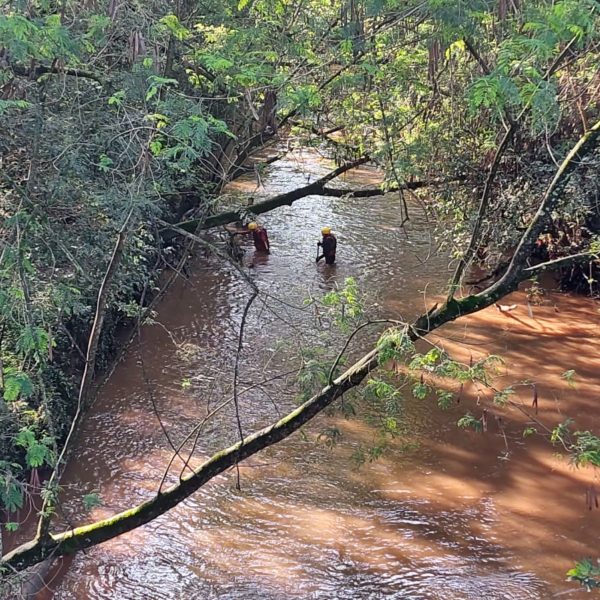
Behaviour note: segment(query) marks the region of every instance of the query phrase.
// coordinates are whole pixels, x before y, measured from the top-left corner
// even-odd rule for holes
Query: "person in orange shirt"
[[[270,253],[270,245],[268,237],[267,230],[256,222],[251,222],[247,224],[248,233],[252,234],[253,241],[256,251]]]

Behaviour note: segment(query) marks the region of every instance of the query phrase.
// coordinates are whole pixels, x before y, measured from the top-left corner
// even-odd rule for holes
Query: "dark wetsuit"
[[[256,229],[252,231],[253,240],[256,251],[269,252],[270,248],[267,232],[263,227]]]
[[[336,255],[337,239],[332,233],[324,235],[321,243],[323,250],[323,255],[325,259],[326,264],[334,264]]]

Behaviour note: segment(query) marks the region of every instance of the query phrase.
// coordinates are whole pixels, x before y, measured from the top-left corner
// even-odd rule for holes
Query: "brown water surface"
[[[530,419],[518,413],[490,409],[486,434],[458,431],[455,421],[468,410],[479,416],[490,395],[486,390],[468,389],[452,409],[442,413],[432,401],[405,400],[406,430],[378,461],[357,468],[353,455],[372,445],[378,431],[369,421],[323,414],[301,433],[245,462],[240,469],[242,490],[235,490],[235,470],[218,477],[172,511],[145,526],[77,556],[52,586],[59,600],[228,598],[233,599],[336,598],[343,599],[536,599],[584,596],[563,575],[575,559],[600,554],[597,542],[600,511],[585,508],[585,489],[594,483],[594,472],[573,469],[536,435],[524,441],[521,430]],[[218,403],[231,395],[237,333],[249,290],[234,269],[200,256],[192,262],[188,280],[180,279],[159,306],[156,323],[143,328],[141,346],[134,344],[103,389],[83,426],[64,480],[66,488],[62,506],[65,522],[79,524],[115,513],[153,496],[172,452],[156,414],[176,444]],[[266,424],[294,407],[294,391],[286,377],[258,387],[251,387],[297,365],[289,358],[311,335],[314,344],[323,344],[313,307],[303,308],[303,298],[322,295],[349,276],[355,277],[382,315],[407,319],[421,311],[441,291],[448,278],[448,259],[433,247],[430,224],[415,203],[405,232],[400,227],[400,201],[395,195],[358,200],[309,197],[264,216],[273,251],[269,257],[257,257],[246,243],[245,270],[258,286],[273,297],[255,301],[250,309],[240,367],[240,389],[252,388],[240,396],[239,409],[244,434]],[[590,300],[550,294],[529,316],[523,291],[506,301],[519,307],[506,315],[492,308],[443,329],[431,338],[466,361],[496,352],[505,358],[499,380],[531,380],[539,387],[539,419],[550,425],[570,415],[583,427],[600,429],[597,407],[600,312]],[[258,195],[293,189],[326,171],[326,166],[307,156],[274,163]],[[198,432],[194,464],[239,436],[231,402]],[[337,266],[314,265],[315,245],[322,225],[332,226],[339,240]],[[331,450],[317,437],[335,425],[342,433],[342,441]],[[86,513],[79,497],[94,490],[102,497],[103,505]],[[378,175],[366,168],[353,175],[354,180],[370,185]],[[576,387],[571,389],[560,375],[567,369],[576,369]],[[531,387],[523,386],[518,396],[530,411]],[[255,183],[249,178],[231,189],[254,192]],[[355,355],[368,346],[359,340],[352,351]]]

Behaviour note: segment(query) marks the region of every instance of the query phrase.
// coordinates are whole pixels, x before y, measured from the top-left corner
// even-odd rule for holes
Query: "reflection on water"
[[[57,588],[56,599],[317,598],[506,599],[549,598],[552,591],[572,589],[561,582],[566,565],[586,539],[595,515],[581,517],[577,506],[578,477],[542,480],[556,465],[542,462],[552,452],[540,444],[525,465],[519,433],[507,432],[515,448],[513,461],[499,461],[507,430],[485,436],[458,432],[454,425],[463,405],[443,415],[426,403],[409,402],[405,416],[419,441],[418,448],[404,453],[399,443],[379,461],[357,469],[351,455],[359,445],[371,443],[374,433],[368,423],[322,415],[305,431],[250,459],[240,467],[242,491],[235,490],[235,471],[219,476],[171,512],[141,528],[76,556]],[[250,289],[230,267],[200,259],[191,266],[189,281],[179,280],[160,306],[156,325],[144,327],[141,351],[135,344],[104,388],[86,421],[65,479],[64,517],[71,524],[114,513],[150,497],[157,489],[173,450],[158,422],[157,415],[175,446],[231,393],[238,328]],[[260,218],[269,231],[272,254],[256,256],[246,240],[245,270],[266,295],[251,306],[241,358],[239,412],[245,434],[269,422],[295,405],[289,379],[256,385],[292,367],[287,362],[291,349],[310,339],[321,344],[312,310],[303,306],[304,298],[331,290],[352,275],[385,315],[408,318],[420,312],[447,282],[447,259],[435,252],[424,213],[414,205],[406,229],[400,229],[400,201],[395,195],[358,200],[309,197]],[[527,346],[515,324],[487,313],[472,320],[468,334],[463,323],[441,331],[443,342],[458,352],[478,352],[496,343],[499,352],[509,355],[516,343]],[[195,448],[192,465],[237,437],[234,405],[230,402],[195,431],[183,453]],[[306,184],[309,169],[314,180],[326,168],[305,156],[301,162],[281,161],[273,166],[261,193],[272,194]],[[338,265],[314,265],[321,226],[330,225],[338,238]],[[344,442],[330,450],[317,440],[319,432],[333,424],[341,430]],[[100,493],[104,504],[87,515],[77,498],[93,490]],[[378,174],[363,167],[355,179],[370,185]],[[553,521],[548,514],[547,485],[555,490],[551,505],[561,516]],[[540,311],[538,323],[550,328],[553,316]],[[235,187],[255,191],[253,181],[241,181]],[[581,398],[594,391],[581,388]]]

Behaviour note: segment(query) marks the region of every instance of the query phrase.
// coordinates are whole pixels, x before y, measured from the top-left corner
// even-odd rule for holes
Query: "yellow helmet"
[[[248,222],[247,228],[251,231],[256,230],[258,226],[256,222],[250,222],[249,224]]]
[[[321,229],[321,233],[324,235],[327,235],[331,233],[331,228],[329,227],[324,227]]]

